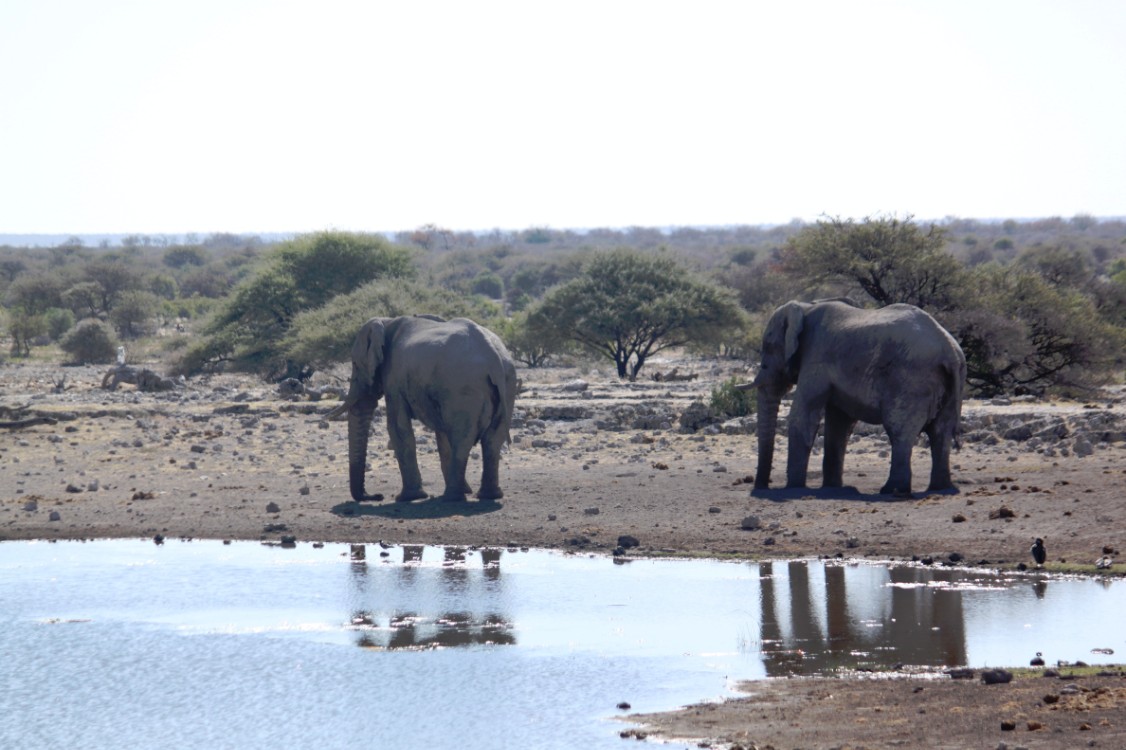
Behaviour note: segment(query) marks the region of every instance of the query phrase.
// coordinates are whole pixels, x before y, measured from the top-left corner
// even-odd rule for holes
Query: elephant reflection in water
[[[760,563],[761,625],[762,655],[768,676],[820,673],[843,667],[889,668],[901,662],[916,665],[951,666],[965,664],[967,655],[964,616],[960,592],[951,590],[934,591],[919,583],[951,576],[948,571],[896,567],[886,570],[889,584],[876,588],[875,600],[849,602],[844,565],[815,566],[814,571],[823,571],[824,603],[819,609],[812,593],[811,570],[807,562],[771,563]],[[789,590],[781,590],[781,572],[784,564]],[[863,610],[864,616],[858,618],[855,610]]]
[[[365,610],[357,610],[352,617],[352,624],[359,632],[357,646],[382,650],[421,650],[478,645],[512,645],[516,643],[512,623],[502,615],[490,612],[480,617],[464,611],[453,611],[432,615],[396,608],[389,614],[378,614]],[[466,548],[452,547],[444,549],[442,566],[438,571],[422,570],[424,548],[420,545],[404,545],[402,549],[402,563],[397,569],[395,588],[410,595],[413,589],[425,586],[430,578],[429,573],[436,573],[445,595],[467,599],[466,604],[472,606],[472,599],[480,595],[473,590],[475,580],[480,579],[492,587],[500,578],[501,550],[489,549],[480,550],[482,569],[478,571],[468,568]],[[359,590],[366,591],[369,580],[366,561],[357,562],[354,554],[353,576]]]

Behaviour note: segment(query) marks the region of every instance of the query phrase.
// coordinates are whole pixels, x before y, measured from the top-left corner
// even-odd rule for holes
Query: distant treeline
[[[0,329],[12,356],[35,356],[39,347],[59,346],[69,362],[92,362],[112,356],[121,340],[130,340],[129,351],[145,350],[184,373],[223,367],[254,370],[268,377],[308,374],[344,355],[351,332],[365,317],[420,312],[476,317],[500,331],[515,354],[531,367],[588,355],[612,359],[621,375],[635,378],[649,355],[674,345],[717,356],[754,358],[760,321],[787,299],[847,295],[868,306],[910,301],[930,311],[959,338],[971,362],[971,385],[982,392],[1088,388],[1120,375],[1126,326],[1126,220],[1080,216],[1031,220],[981,220],[950,218],[935,222],[884,216],[768,226],[693,227],[569,230],[535,227],[517,231],[463,232],[430,225],[392,234],[322,232],[303,235],[110,235],[0,244]]]

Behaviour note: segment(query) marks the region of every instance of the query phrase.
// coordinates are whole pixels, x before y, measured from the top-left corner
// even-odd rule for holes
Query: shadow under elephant
[[[784,502],[811,498],[821,500],[877,502],[898,502],[916,500],[935,495],[957,495],[960,491],[955,487],[937,491],[923,491],[906,494],[882,494],[878,492],[864,492],[854,486],[811,488],[806,487],[767,489],[756,488],[750,491],[750,497],[777,502]]]
[[[476,516],[501,511],[505,505],[501,502],[484,500],[480,501],[450,502],[436,496],[428,499],[411,502],[389,502],[379,503],[350,501],[338,504],[331,509],[334,514],[346,517],[359,517],[363,516],[398,519],[435,519]]]

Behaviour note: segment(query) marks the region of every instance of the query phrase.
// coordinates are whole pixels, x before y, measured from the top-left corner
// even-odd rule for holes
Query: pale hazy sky
[[[302,0],[5,0],[0,6],[0,233],[178,233],[410,229],[429,222],[453,229],[761,224],[834,215],[913,214],[919,218],[1126,215],[1126,2],[1111,0],[728,2],[469,0]]]

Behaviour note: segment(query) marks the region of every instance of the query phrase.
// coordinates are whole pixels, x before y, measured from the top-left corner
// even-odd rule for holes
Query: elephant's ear
[[[804,324],[804,312],[801,306],[794,302],[786,304],[784,355],[785,360],[788,364],[798,352],[800,335]]]
[[[382,362],[385,337],[385,325],[383,319],[373,318],[363,325],[354,342],[351,357],[355,372],[365,385],[370,385],[374,380],[375,375]]]

